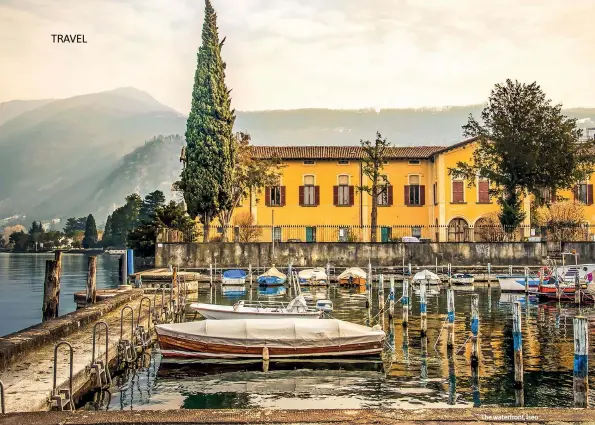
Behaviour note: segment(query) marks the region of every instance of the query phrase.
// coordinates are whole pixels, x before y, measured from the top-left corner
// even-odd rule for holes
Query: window
[[[305,175],[304,178],[304,186],[299,187],[299,200],[301,206],[315,206],[319,205],[319,187],[315,185],[315,176],[311,175]]]
[[[341,242],[347,242],[349,238],[349,228],[347,227],[341,227],[339,228],[338,237],[338,241]]]
[[[265,202],[267,206],[285,206],[285,186],[270,186],[265,188]]]
[[[411,229],[411,236],[415,237],[419,239],[422,235],[422,231],[420,226],[413,226]]]
[[[448,228],[448,242],[465,242],[469,241],[469,227],[465,219],[457,218],[450,221]]]
[[[313,160],[304,160],[303,163],[305,165],[314,165],[315,163],[315,161]]]
[[[420,164],[420,160],[410,160],[408,161],[409,165],[418,165]]]
[[[393,188],[391,184],[387,185],[383,181],[383,185],[378,187],[379,192],[381,190],[382,192],[378,195],[377,200],[377,205],[380,206],[392,206],[393,204]]]
[[[436,205],[438,204],[437,187],[437,183],[436,181],[433,185],[433,201],[434,205]]]
[[[478,202],[481,203],[490,203],[489,184],[489,180],[484,178],[479,178],[478,185]]]
[[[580,184],[575,187],[575,200],[583,203],[587,205],[593,205],[593,185],[589,184]]]
[[[338,163],[340,165],[349,165],[350,161],[349,163],[349,160],[339,160]]]
[[[461,180],[454,180],[452,183],[452,203],[464,203],[464,182]]]
[[[282,234],[281,227],[274,227],[273,230],[273,241],[276,242],[281,242],[282,236],[281,236]]]
[[[409,185],[405,186],[405,204],[408,205],[418,206],[425,205],[425,187],[422,185],[420,185],[420,180],[421,180],[419,175],[409,175]]]
[[[352,206],[354,198],[354,187],[349,185],[349,175],[340,175],[338,178],[338,186],[334,186],[334,204],[337,206]]]

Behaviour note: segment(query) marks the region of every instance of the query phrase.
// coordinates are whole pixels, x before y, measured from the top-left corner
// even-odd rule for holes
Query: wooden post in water
[[[491,263],[488,263],[487,266],[487,286],[490,287],[491,285]]]
[[[578,265],[575,269],[575,303],[580,306],[581,302],[581,297],[580,278],[579,274]]]
[[[412,273],[412,266],[410,262],[408,264],[408,273],[411,277]]]
[[[393,274],[390,278],[390,282],[389,303],[389,319],[392,320],[394,319],[394,313],[395,293],[394,276]]]
[[[60,285],[58,263],[54,260],[47,260],[46,265],[44,287],[44,293],[42,309],[42,321],[46,321],[58,317],[60,289]]]
[[[327,260],[326,269],[327,281],[329,284],[331,280],[330,277],[330,264]]]
[[[448,263],[447,269],[448,271],[448,287],[450,288],[452,285],[452,267],[451,263]]]
[[[422,281],[420,284],[420,329],[422,338],[426,336],[427,330],[427,306],[426,287],[426,283]]]
[[[253,277],[252,270],[252,266],[253,265],[249,264],[248,272],[249,274],[249,283],[250,289],[252,289]],[[287,273],[289,274],[287,276],[291,278],[291,273]]]
[[[428,377],[427,359],[428,355],[427,346],[427,337],[426,335],[422,335],[421,340],[421,350],[420,357],[421,365],[420,376],[422,380],[426,380]]]
[[[371,308],[372,294],[372,283],[373,285],[372,269],[371,262],[369,262],[368,265],[368,274],[366,284],[367,294],[366,303],[366,307],[368,310]]]
[[[380,324],[383,330],[384,328],[384,310],[385,312],[384,305],[384,275],[380,273],[379,277],[378,288],[378,307],[380,318]]]
[[[403,281],[403,285],[402,300],[401,298],[403,313],[402,311],[403,317],[402,326],[407,328],[408,324],[409,299],[409,281],[406,277]]]
[[[210,283],[210,287],[213,287],[213,267],[212,263],[209,263],[209,267]]]
[[[455,320],[455,313],[454,290],[449,288],[447,291],[447,318],[448,322],[447,327],[447,348],[450,349],[454,348],[455,344],[454,326]]]
[[[478,294],[473,294],[471,297],[471,329],[472,335],[471,340],[472,344],[471,359],[471,366],[478,366],[479,362],[479,311],[478,302],[479,298]]]
[[[513,338],[514,360],[514,388],[519,389],[523,388],[523,365],[522,342],[522,325],[521,304],[517,301],[513,303]]]
[[[524,270],[525,292],[528,297],[529,291],[529,280],[528,271],[528,267],[525,267]]]
[[[86,305],[96,304],[96,276],[97,256],[89,256],[88,261],[88,275],[86,289]]]
[[[60,250],[56,250],[54,254],[55,254],[55,260],[57,264],[57,271],[58,281],[60,284],[61,280],[62,260],[62,251]]]
[[[573,379],[574,401],[575,407],[588,407],[588,356],[589,350],[588,331],[588,318],[581,316],[577,316],[573,319],[574,339],[574,364]]]

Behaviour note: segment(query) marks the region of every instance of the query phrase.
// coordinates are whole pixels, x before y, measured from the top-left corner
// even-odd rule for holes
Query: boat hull
[[[338,284],[345,286],[345,285],[350,286],[365,286],[366,284],[366,278],[357,277],[350,280],[349,278],[340,279]]]
[[[286,281],[286,279],[281,278],[274,276],[262,276],[258,277],[257,282],[260,286],[283,286]]]
[[[227,310],[209,308],[200,306],[195,304],[190,305],[191,310],[195,311],[202,315],[204,318],[214,320],[230,320],[253,319],[314,319],[322,317],[320,311],[313,312],[293,313],[257,312],[239,310],[235,311],[231,308]]]
[[[236,286],[241,285],[245,285],[246,279],[247,278],[229,278],[223,277],[222,280],[222,285],[234,285]]]
[[[500,285],[501,291],[506,292],[525,292],[525,281],[524,283],[525,276],[497,276]],[[539,284],[539,279],[531,278],[528,279],[529,287],[529,292],[537,292]]]

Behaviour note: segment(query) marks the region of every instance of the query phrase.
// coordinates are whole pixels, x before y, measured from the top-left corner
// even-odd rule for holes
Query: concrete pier
[[[109,348],[110,360],[114,359],[117,353],[117,345],[120,338],[120,311],[125,305],[129,305],[137,312],[143,290],[129,290],[108,300],[7,336],[0,339],[0,378],[5,386],[6,412],[27,412],[48,410],[49,406],[48,400],[52,391],[53,381],[54,345],[60,341],[68,341],[74,347],[73,390],[75,394],[88,384],[91,372],[93,326],[98,321],[105,321],[109,327]],[[61,351],[58,355],[57,388],[67,388],[69,380],[67,355]],[[130,326],[124,326],[124,337],[130,339]],[[97,359],[104,355],[104,350],[101,346],[96,354]],[[146,310],[141,318],[141,324],[146,318]]]

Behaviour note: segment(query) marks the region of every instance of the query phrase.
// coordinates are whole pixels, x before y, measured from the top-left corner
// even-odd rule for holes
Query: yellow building
[[[263,193],[251,194],[250,200],[237,209],[234,216],[252,214],[257,225],[275,228],[262,235],[262,240],[270,240],[272,231],[277,241],[368,241],[370,237],[370,223],[371,197],[366,193],[360,193],[356,187],[370,183],[362,171],[363,148],[356,146],[254,146],[254,158],[266,159],[275,157],[283,161],[282,176],[278,186],[266,188]],[[380,197],[378,211],[378,241],[386,241],[411,236],[438,241],[467,241],[476,238],[468,229],[477,226],[486,215],[500,211],[499,204],[488,195],[489,182],[477,180],[471,188],[466,181],[455,179],[447,172],[460,161],[470,161],[475,144],[474,138],[449,146],[390,147],[383,172],[388,176],[390,185],[385,194]],[[592,185],[586,182],[579,190],[579,198],[589,205],[593,204]],[[530,225],[530,200],[528,196],[524,203],[525,225]],[[595,221],[595,208],[587,208],[589,219]]]

